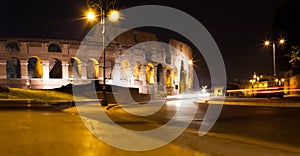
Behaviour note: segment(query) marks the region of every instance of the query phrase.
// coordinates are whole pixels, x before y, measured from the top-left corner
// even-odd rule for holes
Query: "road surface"
[[[198,132],[208,105],[204,104],[196,104],[196,115],[187,129],[178,137],[166,145],[152,150],[144,151],[127,151],[110,146],[105,143],[92,134],[81,119],[76,107],[60,110],[48,108],[31,109],[1,109],[0,112],[0,155],[69,155],[76,156],[87,155],[96,156],[107,155],[118,156],[129,155],[133,156],[138,155],[166,155],[183,156],[188,155],[227,156],[251,156],[255,155],[272,156],[276,155],[289,156],[300,155],[300,125],[300,108],[294,107],[280,107],[230,106],[224,105],[221,113],[217,122],[211,130],[205,136],[199,136]],[[121,107],[113,104],[108,107],[100,108],[108,114],[110,118],[122,127],[133,130],[142,131],[158,128],[168,122],[178,110],[176,103],[168,103],[161,108],[157,113],[146,117],[129,114],[122,108],[127,107],[129,111],[137,112],[141,108],[134,105],[130,105]],[[187,114],[191,111],[189,107],[185,107],[181,104],[180,109],[186,110],[186,114],[177,117],[177,119],[184,121]],[[98,104],[93,103],[84,106],[89,108],[99,107]],[[112,137],[116,136],[108,131],[107,134]],[[145,104],[144,108],[150,107]]]

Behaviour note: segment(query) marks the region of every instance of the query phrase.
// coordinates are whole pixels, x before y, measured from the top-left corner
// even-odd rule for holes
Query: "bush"
[[[8,87],[4,86],[0,86],[0,93],[9,93],[9,91],[10,91]]]

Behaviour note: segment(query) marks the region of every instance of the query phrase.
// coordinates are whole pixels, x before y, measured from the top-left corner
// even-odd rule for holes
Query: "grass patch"
[[[37,101],[43,102],[50,101],[58,101],[63,100],[72,101],[74,100],[74,96],[71,94],[56,91],[46,90],[32,90],[16,88],[9,88],[9,93],[1,93],[0,95],[0,99],[31,99]]]
[[[0,99],[8,99],[8,94],[10,93],[4,93],[0,92]]]

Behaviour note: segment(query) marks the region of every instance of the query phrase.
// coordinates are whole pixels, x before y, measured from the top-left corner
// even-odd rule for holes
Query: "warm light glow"
[[[120,17],[120,13],[116,10],[111,10],[108,15],[108,17],[110,21],[114,22],[118,21],[119,17]]]
[[[146,65],[146,83],[149,84],[154,84],[154,68],[153,64],[149,63]]]
[[[265,46],[269,46],[270,45],[270,41],[266,41],[264,42]]]
[[[254,79],[250,79],[250,83],[255,83],[257,81]]]
[[[279,42],[280,44],[284,44],[285,42],[285,40],[284,39],[280,39]]]
[[[193,61],[191,60],[189,60],[189,64],[192,65],[193,63]]]
[[[282,77],[281,81],[284,82],[284,79]]]
[[[28,81],[27,79],[26,86],[28,86],[29,88],[30,84],[29,79]]]
[[[87,11],[86,18],[89,20],[95,20],[96,18],[96,16],[94,12],[93,11],[89,11],[88,13]]]

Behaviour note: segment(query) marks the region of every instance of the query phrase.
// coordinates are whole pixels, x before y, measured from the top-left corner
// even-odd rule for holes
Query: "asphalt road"
[[[224,134],[244,136],[250,138],[255,138],[271,142],[283,144],[295,147],[300,148],[300,108],[280,107],[258,107],[236,106],[224,106],[221,114],[217,122],[214,126],[211,132]]]
[[[157,113],[149,116],[139,116],[130,114],[127,112],[140,113],[145,108],[149,110],[150,105],[128,105],[122,106],[113,104],[108,107],[100,108],[107,113],[110,119],[124,128],[139,131],[145,131],[161,127],[174,117],[179,108],[184,111],[175,119],[183,122],[187,120],[192,108],[196,108],[196,114],[186,130],[174,140],[161,147],[145,151],[129,151],[116,148],[109,145],[92,133],[84,123],[77,109],[84,106],[72,107],[62,110],[48,108],[22,108],[16,109],[12,108],[0,110],[0,155],[98,155],[162,155],[186,155],[239,156],[258,155],[269,156],[280,155],[287,156],[300,155],[300,120],[300,108],[296,107],[280,107],[224,105],[217,121],[209,132],[203,136],[198,135],[199,129],[208,106],[207,104],[196,104],[195,107],[187,107],[184,105],[178,105],[176,102],[163,105]],[[90,112],[84,116],[90,118],[91,126],[97,119],[93,114],[98,114],[99,104],[91,103],[85,106]],[[118,135],[110,131],[104,131],[100,128],[95,128],[98,132],[105,133],[110,139],[115,139]],[[276,103],[276,99],[272,99],[271,102]],[[155,140],[160,140],[160,138],[155,138]]]

